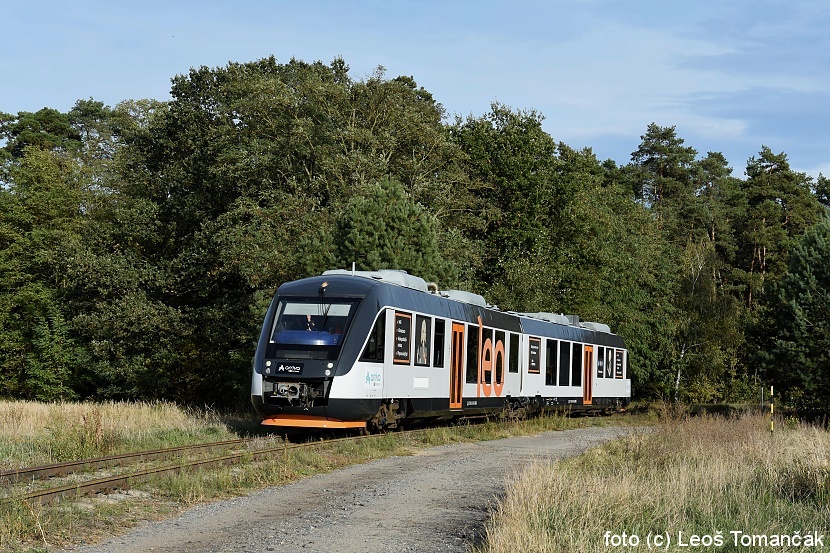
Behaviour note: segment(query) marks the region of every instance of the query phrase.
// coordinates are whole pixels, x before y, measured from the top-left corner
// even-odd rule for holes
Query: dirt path
[[[331,551],[340,553],[468,551],[468,545],[480,541],[482,526],[496,497],[503,491],[506,479],[534,459],[553,459],[575,454],[631,431],[625,428],[587,428],[532,436],[430,448],[408,457],[396,457],[372,462],[313,477],[285,486],[267,489],[246,497],[198,507],[172,520],[149,524],[98,546],[77,548],[72,551],[83,553],[207,552],[212,553],[263,552],[314,552]]]

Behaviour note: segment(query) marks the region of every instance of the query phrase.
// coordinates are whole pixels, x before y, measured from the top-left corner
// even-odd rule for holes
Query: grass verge
[[[384,457],[410,454],[419,449],[437,445],[485,440],[596,425],[643,424],[643,417],[573,418],[553,416],[508,423],[491,422],[432,428],[417,434],[392,433],[354,442],[331,443],[313,450],[289,450],[277,459],[243,463],[230,467],[190,471],[158,477],[140,484],[129,492],[109,494],[45,505],[14,502],[0,503],[0,552],[47,551],[75,544],[94,543],[143,521],[167,518],[192,505],[246,494],[260,488],[288,483],[315,474]],[[0,457],[6,468],[28,466],[65,460],[240,437],[232,430],[245,425],[229,424],[217,413],[182,410],[171,404],[67,404],[47,405],[24,402],[0,403],[0,432],[5,443],[0,448]]]
[[[210,410],[183,409],[169,402],[135,403],[115,402],[93,403],[55,403],[49,404],[26,401],[0,401],[0,469],[12,469],[94,457],[229,439],[238,437],[225,418]]]
[[[550,464],[537,464],[517,475],[486,528],[486,543],[476,551],[482,553],[525,551],[541,552],[646,551],[656,544],[663,551],[717,550],[722,551],[786,551],[800,549],[830,529],[830,435],[823,430],[793,423],[771,435],[768,420],[760,416],[722,417],[703,416],[691,418],[666,418],[654,433],[639,433],[604,445],[583,455]],[[830,535],[823,538],[830,547]]]

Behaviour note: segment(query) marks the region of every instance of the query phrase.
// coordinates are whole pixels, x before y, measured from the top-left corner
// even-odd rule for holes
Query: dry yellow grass
[[[233,437],[217,417],[208,412],[189,411],[167,402],[142,403],[112,402],[90,403],[42,403],[23,401],[0,401],[0,469],[16,468],[158,447]]]
[[[391,455],[400,455],[432,445],[479,440],[591,425],[637,423],[626,419],[577,419],[555,416],[505,424],[488,423],[436,428],[420,434],[408,435],[392,433],[368,441],[336,443],[322,451],[289,450],[278,462],[268,461],[162,476],[137,485],[138,489],[146,491],[149,496],[113,504],[103,501],[80,502],[66,501],[42,506],[19,502],[0,503],[0,551],[27,552],[67,546],[82,540],[89,542],[120,531],[142,520],[155,520],[190,504],[243,494],[260,487],[279,484],[348,464]],[[78,403],[44,404],[25,402],[0,402],[0,463],[8,466],[27,466],[60,460],[210,441],[235,437],[216,414],[185,410],[169,403]]]
[[[631,550],[631,547],[614,547],[626,534],[629,546],[636,535],[640,543],[635,549],[647,550],[648,535],[667,535],[668,550],[686,551],[693,534],[717,544],[717,535],[722,540],[721,551],[746,551],[740,537],[746,534],[804,536],[812,529],[821,533],[830,530],[830,437],[824,430],[796,425],[769,436],[768,423],[761,417],[748,416],[738,419],[704,417],[664,423],[656,433],[638,434],[606,445],[579,457],[554,464],[536,464],[516,477],[487,528],[487,541],[480,551],[494,553],[519,550],[538,552]],[[785,551],[789,548],[769,545],[752,551]]]

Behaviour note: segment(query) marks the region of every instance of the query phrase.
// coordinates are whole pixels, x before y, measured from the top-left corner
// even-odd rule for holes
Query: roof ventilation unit
[[[337,269],[335,270],[328,270],[323,273],[323,276],[334,275],[342,275],[355,276],[367,278],[400,286],[424,292],[428,292],[428,286],[425,280],[421,278],[407,273],[401,270],[354,271],[348,270]]]
[[[586,329],[610,334],[611,333],[610,328],[607,324],[595,322],[585,322],[580,323],[581,327]]]
[[[566,325],[571,324],[567,317],[561,314],[550,313],[546,312],[538,312],[536,313],[522,313],[522,315],[529,317],[543,320],[554,323]]]
[[[460,290],[447,290],[440,293],[445,297],[456,301],[476,305],[483,307],[488,307],[488,304],[483,296],[466,291]]]

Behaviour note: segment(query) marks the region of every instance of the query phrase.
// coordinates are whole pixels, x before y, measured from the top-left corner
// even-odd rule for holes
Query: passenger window
[[[541,370],[540,366],[541,348],[541,338],[529,338],[528,373],[539,374]]]
[[[623,378],[624,356],[624,350],[615,350],[616,355],[615,360],[615,378],[619,379]]]
[[[510,333],[510,336],[508,371],[512,373],[518,373],[520,364],[519,356],[520,348],[519,334]]]
[[[493,330],[485,328],[482,332],[482,342],[485,346],[489,340],[490,348],[486,350],[482,347],[482,361],[486,360],[489,356],[491,363],[491,368],[494,363],[493,356],[494,352],[493,335]],[[484,382],[488,384],[492,384],[492,371],[483,371],[482,369]]]
[[[571,381],[572,386],[582,386],[582,344],[573,343],[573,349],[571,363],[572,370]]]
[[[610,348],[605,348],[606,355],[605,356],[606,361],[605,364],[605,378],[613,378],[613,368],[614,362],[613,360],[614,350]]]
[[[605,370],[605,348],[601,347],[597,347],[597,378],[604,378]]]
[[[567,342],[561,342],[559,349],[559,386],[569,386],[569,372],[571,348]]]
[[[444,350],[445,328],[445,321],[440,319],[435,319],[435,325],[434,346],[433,348],[434,352],[433,367],[444,367],[444,362],[443,354]]]
[[[378,317],[372,330],[365,348],[361,356],[360,361],[371,362],[378,362],[382,363],[384,359],[385,329],[385,310]]]
[[[547,339],[546,358],[546,362],[545,385],[556,385],[556,365],[558,354],[558,341]]]
[[[506,335],[504,331],[496,331],[495,334],[494,354],[495,360],[494,362],[495,366],[495,378],[497,383],[504,383],[504,366],[505,360],[503,355],[505,344],[505,339]],[[500,342],[501,347],[497,346]]]
[[[418,315],[420,316],[416,316],[415,337],[415,366],[429,366],[430,362],[430,345],[432,318]]]
[[[467,358],[466,381],[468,383],[478,383],[478,344],[479,340],[478,331],[478,327],[474,325],[467,325],[467,350],[466,354]]]
[[[412,315],[408,313],[395,311],[394,335],[392,347],[393,353],[393,363],[407,365],[411,364],[411,359],[412,347],[411,343]]]

